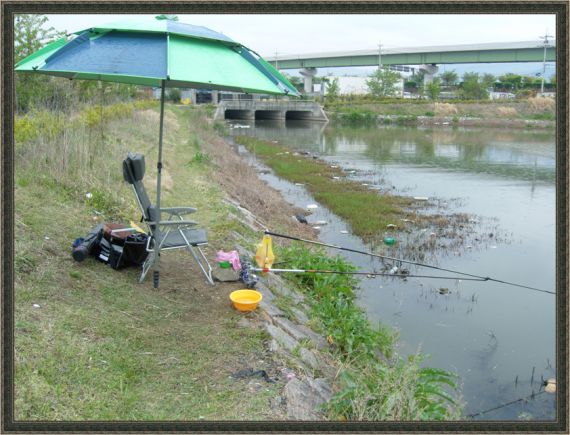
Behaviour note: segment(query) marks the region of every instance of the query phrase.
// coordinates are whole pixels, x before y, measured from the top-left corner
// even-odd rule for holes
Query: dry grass
[[[283,199],[278,191],[259,179],[255,169],[246,162],[221,138],[208,130],[201,130],[197,132],[202,138],[202,149],[210,155],[217,168],[210,174],[212,178],[230,198],[238,202],[240,206],[252,212],[267,228],[285,230],[289,234],[306,238],[316,238],[316,231],[308,225],[301,224],[292,217],[303,211],[292,206]],[[200,122],[206,123],[211,122],[204,116]]]
[[[531,111],[535,113],[551,111],[555,111],[555,99],[548,97],[530,97],[527,101],[529,107]]]
[[[438,116],[447,116],[456,115],[458,112],[456,105],[447,103],[435,103],[434,106],[434,113]]]
[[[495,111],[497,116],[501,118],[513,118],[518,116],[518,112],[515,107],[498,106]]]

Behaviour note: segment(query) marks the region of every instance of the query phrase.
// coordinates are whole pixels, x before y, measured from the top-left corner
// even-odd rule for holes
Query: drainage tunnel
[[[252,110],[246,110],[240,109],[242,110],[234,109],[226,109],[224,113],[224,118],[227,119],[232,119],[251,120],[255,119],[254,111]]]
[[[255,113],[255,119],[264,120],[281,120],[285,119],[284,116],[283,111],[277,110],[256,110]]]
[[[300,110],[288,110],[286,113],[286,119],[291,120],[309,120],[313,119],[313,113],[312,111]]]

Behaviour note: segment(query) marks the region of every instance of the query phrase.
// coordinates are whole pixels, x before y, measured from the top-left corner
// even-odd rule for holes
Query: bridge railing
[[[218,100],[221,102],[241,102],[239,103],[248,102],[280,103],[309,104],[313,104],[318,103],[316,99],[310,98],[312,99],[305,98],[301,99],[284,97],[283,98],[267,97],[262,97],[254,99],[252,98],[246,98],[252,96],[248,95],[243,95],[245,96],[236,95],[235,98],[223,96]]]

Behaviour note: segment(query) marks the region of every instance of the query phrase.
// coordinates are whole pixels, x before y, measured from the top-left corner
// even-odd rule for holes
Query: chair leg
[[[197,246],[188,245],[188,250],[193,256],[206,278],[211,285],[214,285],[214,281],[212,275],[212,269],[206,257],[201,249]],[[198,256],[194,250],[195,247],[200,254],[201,258]]]
[[[147,274],[154,262],[154,257],[155,253],[153,252],[149,252],[149,254],[147,258],[143,264],[140,278],[139,279],[139,283],[143,282]]]

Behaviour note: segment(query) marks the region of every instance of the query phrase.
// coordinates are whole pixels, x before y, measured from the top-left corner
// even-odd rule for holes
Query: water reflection
[[[305,149],[312,152],[330,156],[361,155],[379,164],[398,163],[409,165],[431,166],[447,170],[497,175],[519,179],[547,182],[555,182],[555,165],[554,140],[552,132],[487,129],[433,128],[417,128],[389,126],[378,128],[335,127],[321,123],[302,121],[251,121],[251,129],[233,129],[232,134],[253,135],[259,138],[269,140],[277,140],[283,144]]]

